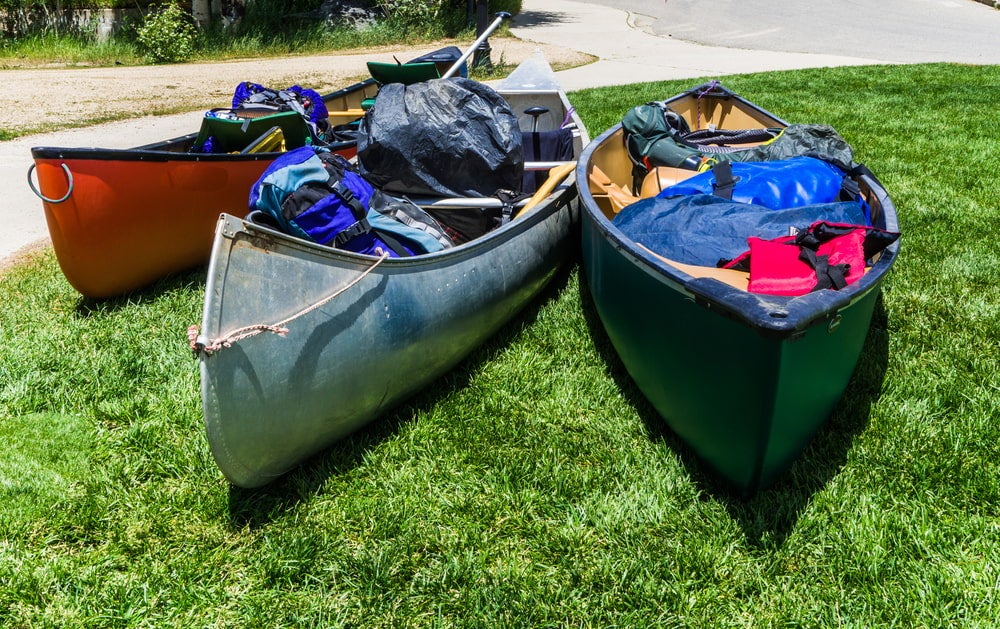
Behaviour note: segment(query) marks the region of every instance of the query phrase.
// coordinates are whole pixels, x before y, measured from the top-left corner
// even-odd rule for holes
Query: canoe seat
[[[367,62],[368,71],[374,80],[380,85],[391,83],[402,83],[406,85],[441,78],[437,66],[434,62],[408,63]]]
[[[639,200],[635,195],[612,181],[610,177],[594,164],[588,176],[592,195],[608,219],[612,218],[625,207]]]
[[[407,85],[439,78],[441,77],[437,62],[422,62],[395,63],[381,62],[367,62],[368,70],[371,76],[380,86],[389,83],[400,83]],[[361,106],[366,112],[375,102],[375,97],[362,100]]]
[[[329,117],[359,117],[365,114],[365,110],[362,106],[361,108],[354,108],[343,110],[334,110],[328,112]]]
[[[663,189],[678,183],[699,173],[693,170],[671,167],[659,166],[650,171],[644,178],[640,190],[640,198],[648,198],[658,195]]]

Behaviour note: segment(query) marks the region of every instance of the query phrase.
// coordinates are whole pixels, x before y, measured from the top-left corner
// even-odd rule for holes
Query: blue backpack
[[[384,194],[365,180],[344,157],[321,148],[305,146],[283,154],[270,165],[252,187],[249,200],[251,219],[273,224],[285,232],[312,242],[370,255],[387,254],[391,257],[402,257],[441,250],[454,245],[438,222],[413,203]]]

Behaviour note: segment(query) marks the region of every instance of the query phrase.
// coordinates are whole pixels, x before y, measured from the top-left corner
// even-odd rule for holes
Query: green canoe
[[[753,294],[746,290],[746,277],[735,271],[678,264],[635,243],[611,222],[615,213],[641,193],[633,183],[633,165],[626,152],[620,124],[595,139],[583,153],[576,170],[580,184],[583,261],[587,279],[599,316],[628,373],[668,425],[709,467],[742,494],[751,494],[773,482],[798,456],[831,413],[846,388],[863,347],[883,278],[898,255],[898,241],[885,249],[860,280],[840,290],[825,289],[794,297]],[[665,101],[695,129],[714,124],[721,129],[784,128],[787,123],[714,83],[696,88]],[[871,206],[873,226],[898,232],[896,210],[881,184],[868,172],[857,177],[861,192]],[[663,169],[650,177],[667,182],[686,175],[680,169]]]

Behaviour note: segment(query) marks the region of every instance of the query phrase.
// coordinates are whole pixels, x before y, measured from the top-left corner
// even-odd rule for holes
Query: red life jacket
[[[774,295],[795,296],[826,288],[840,289],[857,280],[863,275],[868,260],[898,238],[900,234],[867,226],[833,223],[819,221],[797,235],[768,240],[752,237],[748,239],[749,250],[723,267],[750,272],[748,292]]]

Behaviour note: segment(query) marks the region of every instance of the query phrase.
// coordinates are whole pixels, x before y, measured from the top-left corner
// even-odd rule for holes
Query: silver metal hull
[[[443,374],[488,338],[538,294],[576,247],[579,212],[573,175],[536,209],[475,241],[437,253],[408,258],[379,259],[309,243],[227,215],[220,217],[209,268],[201,339],[215,339],[243,326],[278,322],[357,282],[331,301],[287,323],[287,336],[263,333],[200,356],[204,418],[211,451],[224,474],[234,485],[253,487],[266,484],[345,435],[366,424]]]

